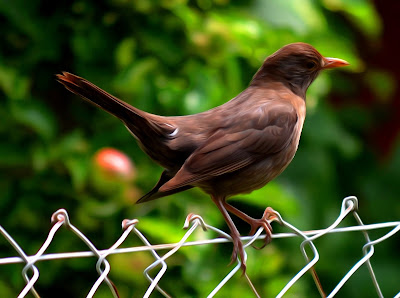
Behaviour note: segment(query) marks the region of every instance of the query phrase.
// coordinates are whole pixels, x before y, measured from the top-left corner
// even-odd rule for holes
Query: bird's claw
[[[246,271],[245,255],[244,248],[244,247],[240,237],[232,237],[233,245],[234,246],[231,258],[231,262],[230,262],[229,266],[238,261],[238,255],[239,253],[241,268],[244,275]]]
[[[263,248],[271,242],[272,238],[272,231],[273,231],[272,227],[270,223],[271,222],[278,219],[277,214],[276,216],[276,211],[270,207],[267,207],[261,219],[255,219],[250,223],[251,227],[251,229],[249,235],[254,235],[257,231],[258,228],[262,227],[264,230],[266,234],[263,245],[260,247],[258,247],[253,244],[252,247],[256,249],[261,249]]]

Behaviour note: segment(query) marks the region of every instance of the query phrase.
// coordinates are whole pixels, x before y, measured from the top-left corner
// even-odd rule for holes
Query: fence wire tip
[[[194,222],[196,219],[198,222],[201,226],[204,231],[207,231],[207,227],[206,224],[201,216],[191,213],[186,217],[186,219],[183,228],[185,230],[189,228],[191,222]]]
[[[67,224],[68,225],[70,225],[69,217],[67,211],[64,209],[60,209],[58,210],[52,214],[51,219],[51,223],[54,224],[58,222],[63,222]]]
[[[343,201],[342,208],[345,209],[351,207],[352,211],[358,211],[358,200],[356,196],[349,196],[343,199]]]
[[[122,229],[125,230],[129,227],[133,225],[135,225],[140,221],[137,219],[124,219],[122,222]]]

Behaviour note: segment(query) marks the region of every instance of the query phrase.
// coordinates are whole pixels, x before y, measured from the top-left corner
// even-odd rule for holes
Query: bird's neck
[[[250,87],[264,88],[269,89],[277,89],[277,86],[280,86],[280,88],[286,88],[290,90],[296,95],[306,100],[306,92],[307,88],[302,88],[300,87],[296,84],[291,83],[290,81],[284,80],[277,78],[272,75],[267,75],[260,78],[254,77],[250,84]]]
[[[282,73],[279,69],[272,67],[274,66],[266,67],[264,64],[257,72],[254,76],[249,86],[256,86],[269,88],[273,84],[280,83],[288,88],[295,94],[305,100],[306,98],[306,92],[312,80],[308,80],[308,79],[301,76],[293,76],[295,75],[288,76],[284,73]]]

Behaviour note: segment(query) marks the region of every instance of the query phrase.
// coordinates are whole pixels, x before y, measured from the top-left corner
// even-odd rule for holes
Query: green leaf
[[[29,78],[24,76],[19,75],[18,71],[15,69],[7,67],[3,65],[0,65],[0,89],[11,99],[22,99],[27,97],[29,90],[31,82]]]
[[[11,111],[13,115],[17,121],[35,132],[39,135],[46,140],[52,139],[55,135],[57,130],[57,123],[50,109],[46,106],[37,100],[33,99],[29,99],[27,100],[15,100],[11,102]]]
[[[135,59],[135,55],[136,43],[134,39],[132,38],[127,38],[120,42],[115,52],[115,56],[117,65],[121,68],[124,68],[131,64]]]
[[[70,158],[65,160],[65,164],[70,174],[74,188],[77,190],[81,190],[84,186],[86,183],[88,176],[90,168],[90,163],[85,157],[81,158],[73,157],[75,158]]]
[[[359,27],[364,31],[366,36],[377,38],[382,30],[382,26],[381,21],[378,14],[375,9],[372,2],[368,0],[324,0],[323,2],[327,8],[335,12],[339,11],[343,11],[350,16],[355,26]]]

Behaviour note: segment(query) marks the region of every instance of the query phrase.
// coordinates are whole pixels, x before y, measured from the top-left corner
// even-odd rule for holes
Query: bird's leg
[[[231,235],[234,247],[231,259],[231,263],[235,262],[236,258],[237,260],[237,255],[239,254],[241,262],[241,267],[243,271],[244,274],[246,270],[245,254],[243,244],[240,238],[240,234],[228,213],[224,206],[225,199],[224,197],[220,197],[210,196],[222,214],[231,232]]]
[[[254,235],[259,227],[261,227],[266,231],[266,235],[263,246],[259,247],[259,249],[264,247],[271,242],[272,238],[272,228],[269,222],[274,219],[274,214],[275,214],[274,210],[270,207],[266,208],[263,215],[261,219],[255,219],[229,204],[224,200],[222,203],[226,210],[235,215],[241,219],[246,222],[251,226],[250,235]]]

